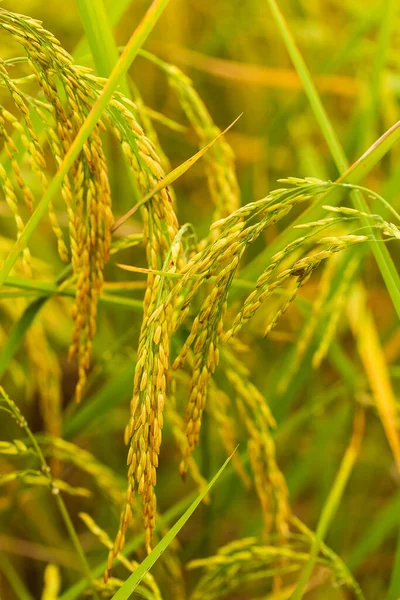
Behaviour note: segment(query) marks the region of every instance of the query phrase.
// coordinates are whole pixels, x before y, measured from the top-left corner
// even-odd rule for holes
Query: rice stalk
[[[69,493],[74,493],[74,488],[72,488],[65,483],[54,479],[50,469],[46,462],[42,452],[24,417],[15,402],[11,400],[2,387],[0,387],[0,410],[8,414],[25,433],[28,437],[38,460],[41,466],[41,471],[34,471],[32,481],[32,473],[24,473],[21,478],[25,478],[31,476],[32,482],[40,481],[40,485],[46,485],[55,499],[61,515],[72,542],[79,557],[82,570],[86,577],[95,597],[97,596],[93,583],[93,579],[84,553],[78,537],[59,490],[63,489]],[[8,476],[12,478],[13,472]],[[81,490],[78,489],[78,495]]]

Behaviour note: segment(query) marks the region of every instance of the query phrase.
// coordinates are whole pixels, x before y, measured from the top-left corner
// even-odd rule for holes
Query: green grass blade
[[[311,106],[322,131],[326,141],[339,172],[340,173],[346,170],[348,166],[346,157],[336,134],[330,121],[314,84],[307,66],[299,50],[283,16],[275,0],[267,0],[268,4],[282,36],[291,59],[299,75]]]
[[[107,0],[104,5],[104,9],[106,13],[109,28],[114,28],[121,19],[124,13],[132,3],[132,0]],[[74,59],[80,64],[82,64],[82,60],[90,53],[90,46],[87,37],[83,37],[76,47],[73,53]]]
[[[60,167],[38,205],[6,259],[0,270],[0,284],[1,286],[17,260],[47,210],[52,199],[61,187],[62,182],[78,156],[84,144],[96,125],[121,80],[125,75],[134,59],[168,4],[169,0],[154,0],[144,17],[135,30],[113,70],[101,94],[93,106],[64,158]]]
[[[2,378],[10,362],[20,347],[27,331],[35,319],[39,311],[47,300],[49,296],[38,298],[28,305],[19,319],[14,325],[10,333],[7,338],[7,340],[0,353],[0,379]],[[59,284],[70,274],[71,270],[70,266],[67,266],[55,281],[55,287]]]
[[[167,525],[187,508],[195,499],[197,495],[195,491],[193,493],[187,496],[174,505],[174,506],[163,514],[158,520],[156,525],[156,529],[159,530]],[[87,588],[87,581],[83,579],[76,583],[60,596],[59,600],[74,600],[79,597]],[[127,543],[123,553],[126,556],[128,556],[138,549],[140,545],[144,542],[145,536],[144,532],[137,535]],[[107,565],[107,561],[103,561],[92,570],[92,574],[94,578],[101,576],[104,572]]]
[[[371,77],[370,91],[371,95],[372,122],[379,116],[381,108],[382,73],[383,73],[387,57],[389,47],[391,30],[394,22],[394,4],[393,0],[383,0],[381,4],[380,27],[378,34],[377,49],[375,53]]]
[[[103,0],[76,0],[76,2],[81,19],[92,55],[94,59],[98,74],[103,77],[108,77],[119,58],[119,53],[112,34]]]
[[[385,505],[376,515],[375,519],[364,529],[362,537],[358,540],[352,549],[346,562],[350,569],[354,570],[369,556],[376,550],[392,535],[395,528],[399,526],[400,522],[400,492],[397,492],[393,498],[385,504]]]
[[[112,30],[103,0],[76,0],[81,19],[95,64],[98,74],[103,77],[108,77],[112,71],[119,58],[119,52],[113,36]],[[127,98],[130,96],[128,86],[124,77],[121,81],[121,90]]]
[[[38,313],[46,301],[47,297],[43,298],[39,298],[30,304],[25,310],[22,315],[12,328],[0,353],[0,379],[3,377],[10,362],[22,344],[25,334],[35,319]]]
[[[241,116],[240,114],[228,127],[202,148],[195,154],[170,172],[155,186],[153,190],[146,195],[133,207],[117,221],[113,224],[112,231],[114,232],[131,216],[142,206],[147,202],[153,198],[153,196],[169,185],[173,183],[194,165],[214,144],[219,139],[230,129],[234,126]]]
[[[59,289],[58,286],[70,272],[70,267],[68,266],[57,279],[55,283],[48,283],[28,280],[16,277],[9,277],[5,282],[6,286],[38,292],[41,296],[29,304],[13,327],[0,353],[0,380],[5,373],[10,362],[20,347],[27,331],[35,319],[38,313],[46,302],[50,298],[54,295],[59,295],[75,297],[76,291],[69,288]],[[100,304],[114,305],[127,308],[136,312],[142,312],[143,308],[143,304],[140,300],[109,294],[110,295],[103,294],[99,299]]]
[[[316,562],[321,546],[331,523],[335,515],[346,485],[350,476],[359,452],[363,434],[364,424],[364,416],[362,412],[358,412],[356,416],[353,435],[349,445],[343,458],[337,475],[324,507],[316,530],[316,534],[311,547],[310,553],[310,557],[301,574],[297,585],[293,594],[291,595],[290,600],[301,600],[305,592],[307,584],[309,580]]]
[[[299,50],[284,18],[275,0],[267,0],[269,6],[285,43],[288,52],[303,84],[304,89],[324,137],[340,174],[348,169],[348,162],[345,154],[324,107],[307,66]],[[394,305],[397,314],[400,319],[400,278],[392,259],[385,245],[372,243],[371,248]],[[368,206],[361,193],[354,191],[351,195],[354,205],[359,211],[369,212]],[[369,233],[373,234],[366,221],[364,225],[369,229]]]
[[[126,581],[113,597],[113,600],[128,600],[143,577],[148,572],[158,559],[162,553],[168,546],[176,536],[201,502],[211,489],[230,461],[232,455],[227,459],[219,470],[203,491],[201,492],[190,506],[175,524],[162,539],[136,570]]]
[[[63,437],[66,439],[71,439],[77,434],[92,427],[96,427],[98,417],[105,415],[116,406],[124,401],[128,401],[132,395],[133,375],[133,367],[128,367],[123,370],[118,372],[118,376],[114,378],[109,382],[99,391],[97,391],[93,398],[89,398],[75,413],[65,420],[63,428]]]
[[[5,281],[4,286],[33,292],[37,292],[37,294],[49,297],[55,295],[71,297],[75,297],[76,293],[76,289],[74,288],[58,287],[57,283],[52,283],[37,281],[9,276]],[[128,298],[112,293],[107,294],[105,293],[99,297],[99,302],[102,304],[112,304],[129,307],[138,312],[142,312],[143,308],[141,301],[132,298]]]

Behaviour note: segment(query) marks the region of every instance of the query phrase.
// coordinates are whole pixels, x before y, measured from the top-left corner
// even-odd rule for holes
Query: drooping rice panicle
[[[233,467],[247,489],[251,487],[251,480],[246,470],[240,455],[235,453],[235,449],[238,445],[238,434],[237,427],[234,420],[230,415],[230,410],[232,407],[232,403],[228,395],[211,382],[209,409],[210,416],[217,425],[219,434],[227,454],[232,456],[232,463]]]
[[[250,586],[252,582],[263,583],[265,591],[271,588],[271,581],[277,574],[288,575],[298,572],[307,561],[309,556],[306,543],[295,536],[293,540],[289,540],[285,546],[275,546],[272,539],[270,545],[260,545],[255,538],[246,538],[234,541],[220,548],[215,556],[191,561],[188,565],[189,570],[202,568],[205,572],[201,578],[191,596],[191,600],[198,600],[202,598],[209,600],[223,599],[244,586]],[[318,560],[319,565],[330,570],[338,585],[349,585],[350,589],[354,589],[349,581],[342,581],[341,577],[342,571],[337,571],[338,565],[333,559],[333,553],[329,557],[321,555]]]
[[[136,109],[145,134],[157,150],[161,166],[165,172],[169,172],[171,169],[171,165],[169,160],[162,148],[158,136],[143,100],[136,85],[132,81],[131,85],[134,97],[134,105]],[[172,190],[168,189],[171,195]],[[122,101],[126,103],[126,98]]]
[[[303,244],[306,238],[301,238],[294,243],[288,245],[285,250],[272,257],[271,264],[258,279],[256,283],[256,290],[249,295],[245,302],[243,307],[235,319],[232,328],[225,334],[224,342],[228,341],[232,335],[237,334],[245,322],[249,320],[261,306],[275,291],[294,278],[296,278],[296,282],[290,296],[278,311],[265,331],[265,336],[275,327],[279,319],[294,299],[300,289],[306,282],[321,262],[329,258],[335,253],[346,249],[352,245],[368,241],[368,236],[343,235],[334,237],[325,237],[316,241],[320,245],[326,245],[326,249],[300,259],[294,262],[291,267],[282,271],[271,281],[273,272],[294,245]]]
[[[184,420],[177,410],[175,394],[176,386],[175,373],[171,371],[168,375],[168,386],[169,388],[168,401],[165,405],[165,416],[172,429],[175,439],[181,455],[183,455],[186,447],[186,438],[185,433]],[[206,479],[201,474],[199,467],[193,457],[190,457],[188,464],[188,473],[198,487],[200,491],[206,487],[207,483]],[[207,495],[205,501],[209,501]]]
[[[110,190],[104,153],[99,133],[105,128],[101,121],[96,127],[86,143],[69,177],[64,179],[63,192],[69,217],[72,263],[77,280],[76,304],[73,313],[75,324],[69,359],[78,355],[79,380],[76,391],[78,402],[82,395],[91,358],[93,339],[96,327],[97,301],[102,289],[104,267],[109,257],[112,220]],[[72,142],[89,109],[102,90],[103,81],[95,77],[86,69],[76,66],[53,35],[46,31],[37,21],[2,11],[0,15],[0,27],[10,32],[23,46],[27,53],[30,65],[47,100],[53,109],[54,131],[47,127],[50,144],[54,149],[57,164],[59,164]],[[102,120],[114,130],[143,193],[150,191],[164,174],[154,147],[146,137],[130,111],[119,99],[118,93],[111,102]],[[142,209],[145,226],[145,244],[150,268],[160,267],[157,254],[167,251],[177,230],[177,222],[168,191],[164,189]],[[55,81],[56,76],[60,79],[65,91],[67,100],[66,107],[60,102]],[[152,280],[150,275],[146,303],[150,301]],[[28,111],[22,101],[16,96],[21,110]]]
[[[204,300],[199,312],[194,320],[188,337],[173,365],[174,370],[183,366],[189,351],[193,346],[194,356],[189,401],[186,413],[186,423],[187,446],[181,466],[181,474],[185,474],[187,462],[198,442],[202,415],[205,406],[209,381],[219,361],[219,344],[223,329],[223,318],[230,286],[245,250],[261,233],[264,229],[284,216],[291,210],[292,206],[305,200],[304,194],[284,191],[279,194],[288,195],[287,202],[275,202],[276,195],[243,207],[227,218],[214,224],[213,228],[221,228],[218,237],[209,246],[195,254],[180,271],[183,276],[170,293],[170,297],[179,295],[185,288],[185,299],[181,307],[181,316],[177,321],[177,329],[188,313],[189,306],[200,287],[213,275],[214,280],[211,292]],[[255,217],[260,219],[253,224]]]
[[[7,527],[0,537],[0,595],[53,600],[58,597],[108,599],[134,594],[146,598],[272,600],[336,594],[366,600],[345,562],[322,541],[335,511],[336,536],[363,494],[346,496],[345,484],[354,461],[352,443],[335,480],[332,469],[355,399],[368,414],[368,445],[350,487],[374,492],[337,546],[368,591],[395,599],[400,565],[391,551],[385,559],[386,577],[364,566],[374,565],[371,541],[387,541],[397,529],[397,496],[383,498],[389,487],[380,475],[400,464],[396,394],[400,340],[394,328],[394,311],[400,314],[400,286],[394,263],[400,232],[395,164],[400,125],[397,121],[397,85],[391,73],[396,66],[392,28],[396,24],[393,0],[347,24],[343,41],[303,11],[301,32],[324,57],[335,47],[316,82],[325,91],[330,110],[353,149],[376,138],[382,123],[387,131],[346,171],[344,154],[283,19],[255,23],[249,6],[236,6],[233,11],[214,2],[194,12],[181,0],[163,14],[155,50],[186,66],[187,73],[139,48],[169,0],[155,0],[118,60],[118,39],[137,17],[122,12],[128,0],[110,4],[104,13],[102,0],[77,0],[78,11],[62,11],[60,34],[70,48],[83,24],[85,37],[71,56],[39,21],[0,8],[0,31],[4,42],[0,60],[0,214],[5,228],[0,240],[4,279],[0,294],[0,375],[18,405],[0,389],[0,413],[4,418],[0,455],[1,514]],[[193,511],[192,499],[200,492],[204,502],[182,532],[158,554],[154,571],[128,589],[145,555]],[[321,136],[294,97],[286,102],[302,82],[341,177],[336,181],[326,179],[332,172]],[[254,202],[254,189],[269,189],[269,180],[278,173],[307,171],[325,176],[280,179],[281,188]],[[239,133],[219,137],[211,113],[220,120],[244,110]],[[364,95],[353,53],[371,57],[371,92]],[[209,477],[224,455],[234,453],[213,494],[203,496]],[[276,43],[275,24],[283,35],[297,70],[286,69],[286,52]],[[87,140],[61,182],[59,174],[82,138]],[[171,170],[193,142],[203,150]],[[314,533],[295,514],[315,524],[322,497],[328,498]],[[353,105],[361,91],[363,120],[352,118]],[[140,274],[134,281],[121,281],[118,266]],[[106,93],[115,81],[131,96]],[[199,84],[213,104],[210,112],[195,87]],[[258,57],[263,38],[274,55]],[[166,183],[184,175],[175,195]],[[338,205],[353,196],[361,210]],[[383,446],[376,408],[390,444]],[[178,226],[178,214],[188,216],[194,225]],[[276,17],[281,13],[276,0],[266,0]],[[135,53],[142,53],[128,73],[122,74]],[[76,400],[86,397],[85,407],[69,403],[76,389]],[[205,32],[211,21],[217,23],[218,36]],[[382,291],[381,270],[394,306]],[[100,107],[104,109],[92,133],[86,138]],[[345,14],[333,0],[338,25]],[[376,465],[370,448],[382,450]],[[331,102],[331,93],[344,99],[337,106]],[[116,264],[115,253],[121,253],[126,266]],[[319,2],[308,12],[318,18]],[[346,78],[333,72],[344,66]],[[369,262],[371,248],[379,262]],[[349,129],[339,125],[345,115]]]
[[[169,366],[170,338],[172,327],[171,319],[172,305],[164,303],[169,290],[170,282],[150,272],[145,297],[145,310],[140,334],[131,405],[131,416],[125,430],[125,441],[129,448],[127,462],[129,467],[128,474],[128,485],[125,506],[122,512],[119,529],[113,548],[110,552],[105,578],[110,577],[113,558],[124,547],[125,533],[131,519],[131,503],[136,491],[142,496],[144,524],[146,533],[146,549],[150,551],[152,536],[155,527],[156,499],[154,489],[156,482],[156,472],[162,437],[163,414],[167,390],[167,377]],[[171,235],[175,231],[176,219],[171,212],[169,226],[167,221],[156,227],[158,214],[144,208],[145,234],[148,240],[147,249],[148,259],[153,268],[158,268],[160,256],[164,258],[164,268],[169,272],[174,273],[181,260],[181,239],[187,231],[186,226],[175,234],[168,247],[166,235]],[[163,213],[167,207],[157,209]],[[154,252],[156,241],[158,253]],[[155,241],[152,234],[157,236]]]
[[[78,354],[79,379],[76,392],[77,400],[81,398],[91,355],[93,337],[95,332],[97,300],[102,286],[104,264],[108,259],[112,218],[110,207],[110,194],[106,166],[97,126],[84,148],[75,171],[75,186],[72,190],[76,195],[74,208],[70,208],[69,215],[72,219],[71,226],[73,234],[71,238],[74,271],[78,276],[76,303],[74,312],[75,328],[70,353],[70,358]],[[0,27],[10,32],[23,46],[27,53],[31,65],[48,102],[54,107],[54,114],[58,129],[57,133],[62,141],[64,153],[68,149],[84,118],[92,93],[88,84],[74,65],[71,57],[60,47],[59,42],[36,21],[2,11],[0,15]],[[68,105],[66,114],[59,99],[55,81],[55,74],[59,77],[65,89]]]
[[[245,426],[248,436],[248,453],[255,480],[256,491],[262,508],[266,531],[276,530],[281,536],[286,536],[288,531],[288,520],[290,512],[287,485],[283,475],[277,464],[275,445],[271,431],[276,425],[274,418],[264,398],[257,388],[249,381],[245,367],[238,361],[232,353],[224,351],[224,358],[226,362],[225,374],[232,387],[239,412]]]
[[[206,558],[191,560],[187,566],[189,570],[202,569],[204,573],[197,584],[191,596],[191,600],[219,600],[227,597],[246,586],[249,590],[252,582],[263,585],[265,592],[271,589],[271,581],[278,574],[291,576],[300,570],[309,558],[308,541],[313,534],[297,518],[292,519],[303,535],[291,534],[285,545],[275,545],[273,537],[268,545],[261,545],[256,538],[244,538],[232,541],[221,547],[215,555]],[[366,600],[358,584],[339,557],[327,546],[323,544],[317,563],[319,567],[329,571],[330,576],[334,578],[335,585],[346,588],[352,592],[358,600]]]
[[[325,542],[321,542],[321,554],[329,559],[334,568],[335,574],[338,584],[349,588],[354,594],[357,600],[365,600],[365,597],[358,583],[345,563]],[[314,532],[307,527],[300,519],[293,515],[291,515],[291,524],[300,532],[308,537],[311,543],[315,537]]]
[[[225,138],[220,138],[205,156],[207,168],[207,177],[210,191],[215,207],[213,221],[226,217],[239,208],[240,204],[240,191],[236,176],[234,161],[234,153]],[[174,65],[169,64],[147,51],[142,51],[141,55],[157,64],[166,73],[170,84],[176,92],[179,101],[186,116],[198,135],[200,142],[200,147],[204,146],[215,138],[220,132],[214,123],[203,101],[194,87],[190,78]]]
[[[279,393],[283,395],[292,379],[295,375],[303,357],[312,341],[317,326],[318,320],[325,307],[325,304],[329,295],[330,285],[337,268],[337,261],[332,257],[327,263],[324,269],[319,285],[318,294],[312,306],[312,313],[301,334],[297,340],[294,354],[290,363],[288,370],[284,375],[279,385]]]

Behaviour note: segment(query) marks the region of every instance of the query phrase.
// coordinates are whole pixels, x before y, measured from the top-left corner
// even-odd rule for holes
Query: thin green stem
[[[400,215],[381,195],[374,191],[364,186],[348,183],[340,183],[332,182],[331,185],[335,187],[350,188],[348,189],[358,190],[367,194],[376,199],[383,204],[392,215],[400,222]]]
[[[56,502],[65,525],[80,560],[82,569],[93,592],[94,597],[99,600],[93,580],[90,568],[77,534],[59,490],[53,480],[51,470],[47,463],[42,451],[35,437],[29,427],[26,421],[23,417],[19,418],[19,414],[15,412],[13,403],[3,389],[0,388],[3,398],[10,408],[18,417],[17,421],[20,426],[25,432],[30,441],[35,452],[41,464],[41,470],[49,482],[51,493],[55,496]]]
[[[76,288],[64,288],[52,283],[36,281],[10,276],[4,281],[4,286],[9,287],[35,291],[47,295],[58,295],[71,297],[75,297],[76,293]],[[142,311],[142,303],[141,301],[116,295],[108,294],[102,294],[99,299],[99,302],[106,304],[114,304],[128,307]]]
[[[394,12],[395,4],[393,0],[383,0],[381,4],[380,25],[377,42],[377,46],[374,58],[370,83],[372,122],[374,122],[379,115],[381,106],[382,77],[387,57],[390,41],[390,36],[394,20]]]
[[[20,600],[34,600],[21,578],[6,554],[3,552],[0,556],[0,568],[4,576],[8,581],[16,596]]]

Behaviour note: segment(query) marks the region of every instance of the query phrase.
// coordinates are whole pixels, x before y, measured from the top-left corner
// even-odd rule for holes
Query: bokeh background
[[[337,334],[344,350],[343,365],[352,364],[347,381],[328,358],[317,372],[306,362],[283,396],[276,391],[287,367],[287,357],[300,332],[304,316],[294,305],[267,341],[258,335],[271,305],[244,330],[242,359],[254,382],[267,399],[278,422],[276,438],[278,462],[287,480],[293,510],[310,528],[314,528],[350,436],[355,404],[367,407],[367,426],[362,452],[326,541],[349,564],[369,600],[384,598],[393,565],[400,513],[399,476],[375,408],[368,375],[357,348],[357,336],[351,331],[344,307]],[[339,176],[266,3],[260,0],[172,0],[144,48],[182,69],[192,80],[218,127],[222,129],[243,113],[227,138],[235,153],[242,204],[264,197],[282,176],[333,178]],[[383,42],[381,24],[390,3],[368,0],[286,0],[279,3],[310,70],[338,136],[351,164],[399,118],[400,74],[400,7],[393,3],[384,64],[380,64]],[[88,391],[79,409],[73,402],[76,368],[66,360],[71,332],[70,299],[55,298],[46,306],[41,317],[47,343],[41,349],[34,338],[20,350],[2,383],[25,413],[35,433],[45,429],[39,406],[43,360],[57,375],[62,397],[64,437],[91,452],[124,482],[126,451],[123,442],[123,429],[128,417],[136,343],[140,324],[138,316],[122,308],[101,306]],[[14,570],[20,575],[33,598],[40,598],[45,565],[50,561],[60,565],[65,589],[79,578],[76,561],[52,502],[39,490],[17,488],[0,496],[0,597],[5,600],[16,597],[9,580]],[[229,475],[214,494],[212,504],[201,506],[180,535],[180,562],[214,554],[220,545],[234,539],[260,533],[261,519],[255,492],[246,491],[235,476]],[[153,122],[164,151],[174,168],[197,151],[199,142],[160,69],[139,56],[129,72],[147,107],[173,121],[172,125],[156,115]],[[395,396],[398,392],[400,336],[391,302],[372,257],[365,258],[360,275],[368,291],[368,302],[378,329]],[[72,54],[85,35],[75,2],[48,2],[29,0],[4,1],[1,7],[36,18],[59,39],[64,48]],[[80,523],[76,513],[86,509],[113,536],[119,519],[80,470],[69,463],[56,465],[64,479],[74,485],[93,487],[93,498],[67,501],[93,565],[104,558],[104,551]],[[180,222],[192,221],[200,238],[208,232],[213,210],[204,173],[204,164],[200,161],[174,185]],[[161,513],[196,489],[192,481],[182,482],[178,474],[179,456],[167,424],[157,489]],[[400,146],[395,146],[364,181],[399,209],[400,199]],[[59,273],[61,266],[49,225],[44,221],[32,241],[37,268],[49,282]],[[133,204],[121,159],[110,140],[107,149],[115,215],[121,216]],[[197,455],[203,476],[209,479],[226,457],[216,426],[205,417],[203,444]],[[117,42],[122,47],[146,10],[148,2],[128,2],[114,29]],[[119,294],[141,299],[144,277],[125,273],[110,264],[105,275],[110,287],[120,285]],[[1,344],[27,303],[19,298],[11,306],[2,301]],[[351,599],[351,592],[325,584],[306,597],[327,600]],[[136,248],[122,251],[119,262],[144,266],[144,254]],[[16,55],[17,48],[3,32],[0,37],[0,57],[5,59]],[[276,236],[281,225],[257,241],[246,260],[250,260]],[[0,415],[0,439],[18,438],[18,430]],[[11,220],[2,198],[0,212],[5,239],[13,237]],[[261,584],[229,598],[264,598]],[[304,297],[312,300],[318,292],[319,275],[305,288]],[[140,231],[140,219],[137,215],[124,226],[124,235]],[[193,587],[197,574],[185,573],[187,587]],[[92,65],[88,51],[81,53],[80,62]],[[126,281],[137,281],[137,288],[123,289]],[[117,10],[110,0],[106,4],[110,16]],[[400,253],[394,245],[391,251],[397,265]],[[62,201],[56,205],[63,223]],[[4,459],[3,472],[11,468]],[[300,421],[289,420],[299,414]]]

